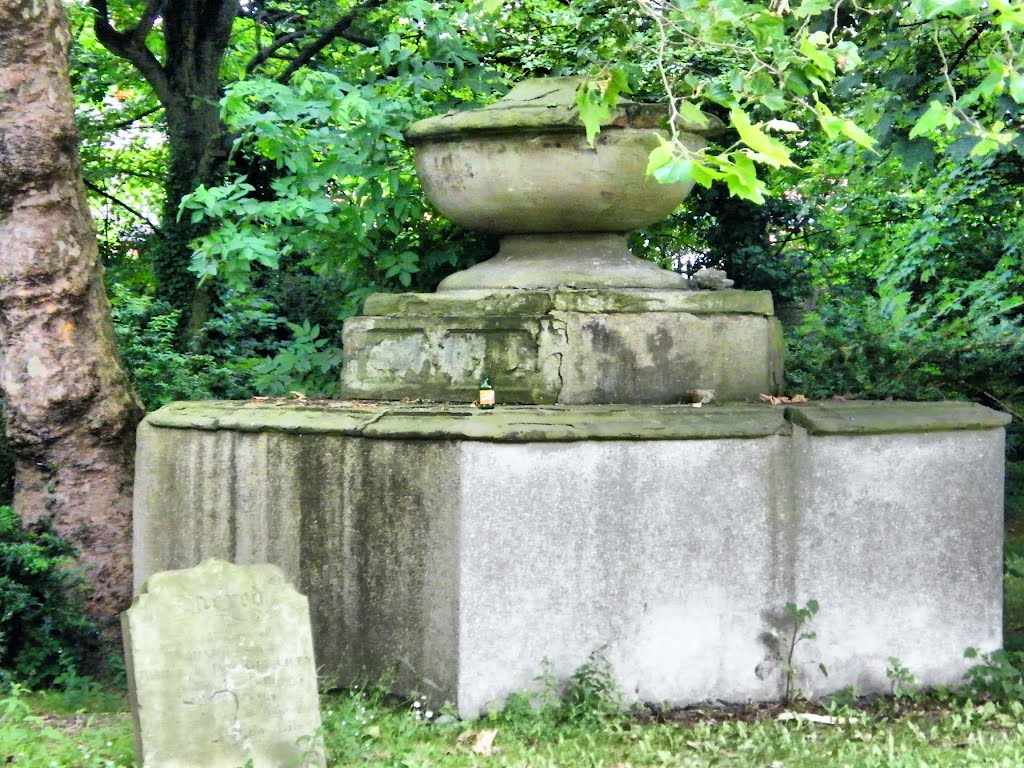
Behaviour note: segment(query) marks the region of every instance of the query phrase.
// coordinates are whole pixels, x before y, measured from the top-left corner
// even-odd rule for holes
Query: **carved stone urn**
[[[445,279],[437,290],[514,288],[687,288],[685,278],[631,255],[624,239],[628,231],[655,223],[670,214],[688,195],[693,183],[661,184],[645,174],[648,157],[668,116],[663,105],[623,103],[590,147],[574,101],[581,77],[525,80],[492,106],[425,119],[408,128],[406,138],[415,147],[417,169],[426,194],[442,215],[472,230],[502,235],[501,249],[493,259]],[[694,151],[704,146],[703,128],[686,124],[683,140]]]
[[[688,195],[691,184],[663,185],[645,175],[650,152],[657,146],[667,110],[657,105],[622,103],[591,146],[575,105],[578,77],[523,81],[496,104],[419,121],[406,131],[426,194],[442,214],[465,227],[502,236],[499,253],[489,260],[449,277],[431,294],[375,294],[366,300],[363,316],[345,321],[343,391],[348,399],[474,401],[483,378],[493,381],[499,404],[678,403],[694,390],[713,390],[718,401],[750,399],[777,390],[782,379],[780,335],[769,292],[691,290],[686,278],[630,254],[625,234],[669,215]],[[705,144],[697,126],[689,125],[683,138],[694,151]]]

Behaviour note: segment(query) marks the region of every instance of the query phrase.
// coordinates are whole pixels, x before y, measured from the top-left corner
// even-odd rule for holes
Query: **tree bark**
[[[153,252],[158,295],[184,311],[186,338],[198,330],[206,320],[210,302],[206,290],[198,286],[197,278],[188,269],[191,262],[190,242],[206,232],[206,225],[177,220],[181,199],[201,185],[213,186],[223,182],[227,167],[229,139],[219,112],[223,88],[219,75],[239,6],[238,0],[149,0],[134,27],[121,31],[114,29],[106,0],[90,0],[97,13],[95,27],[98,40],[112,53],[132,63],[149,83],[165,111],[168,138],[169,160],[165,202],[161,219],[160,240]],[[165,53],[161,62],[146,44],[151,34],[162,34]],[[153,28],[157,17],[162,21],[158,33]]]
[[[0,0],[0,351],[0,383],[6,403],[7,433],[16,460],[15,507],[26,522],[49,516],[58,532],[78,547],[92,590],[88,613],[108,625],[131,600],[131,496],[133,480],[134,430],[143,413],[117,354],[93,225],[81,176],[67,62],[68,32],[62,0]]]

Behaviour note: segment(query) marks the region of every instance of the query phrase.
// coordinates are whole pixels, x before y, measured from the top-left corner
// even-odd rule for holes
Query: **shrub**
[[[174,400],[208,399],[212,396],[211,389],[221,372],[211,356],[182,353],[176,349],[176,338],[181,312],[166,302],[134,293],[122,286],[114,285],[112,291],[112,318],[120,352],[138,393],[148,410],[154,409]]]
[[[102,647],[101,635],[96,627],[83,613],[84,581],[69,567],[76,555],[74,548],[55,533],[47,520],[24,527],[11,507],[0,505],[0,686],[18,683],[33,688],[50,685],[59,679],[73,677],[83,672]]]
[[[849,394],[876,399],[890,398],[911,400],[974,399],[999,407],[1020,402],[1024,395],[1024,338],[1019,321],[1008,311],[974,311],[958,317],[938,316],[927,303],[914,304],[907,293],[849,296],[837,292],[823,299],[798,328],[789,329],[786,371],[789,389],[812,398]]]

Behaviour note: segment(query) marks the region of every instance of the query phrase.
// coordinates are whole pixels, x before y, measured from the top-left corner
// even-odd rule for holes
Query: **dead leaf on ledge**
[[[715,389],[695,389],[687,392],[686,395],[690,403],[694,405],[710,404],[716,401]]]
[[[760,394],[759,399],[763,402],[769,403],[772,405],[783,405],[804,403],[808,402],[808,398],[801,394],[790,396],[778,396],[767,394]]]

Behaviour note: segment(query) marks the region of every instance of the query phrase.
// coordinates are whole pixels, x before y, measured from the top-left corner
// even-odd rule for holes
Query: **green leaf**
[[[851,119],[841,119],[839,126],[842,133],[859,145],[872,151],[877,142],[873,137],[862,129]]]
[[[1017,73],[1009,80],[1009,93],[1014,100],[1020,104],[1024,104],[1024,73]]]
[[[976,0],[914,0],[911,7],[922,15],[925,19],[931,19],[945,12],[959,15],[968,11],[976,7]]]
[[[693,178],[693,164],[689,159],[679,158],[657,169],[653,175],[660,183],[669,184],[691,181]]]
[[[988,136],[983,138],[971,149],[970,154],[973,157],[982,157],[998,150],[1003,144],[996,138]]]
[[[798,18],[806,18],[819,15],[832,9],[832,0],[803,0],[793,11],[793,15]]]
[[[820,50],[818,46],[827,44],[827,36],[820,31],[809,36],[804,34],[800,41],[799,52],[820,70],[827,74],[835,74],[835,62],[826,51]]]
[[[677,106],[678,112],[681,118],[686,122],[694,125],[700,128],[706,128],[709,124],[709,116],[693,103],[688,101],[680,101]]]
[[[615,110],[621,93],[630,93],[627,72],[618,66],[608,71],[605,77],[592,79],[584,81],[577,90],[575,102],[578,109],[580,119],[585,128],[588,144],[593,147],[595,139],[604,123],[610,120]]]
[[[602,99],[600,93],[595,89],[585,86],[578,90],[576,100],[580,118],[585,128],[588,145],[593,146],[602,124],[611,118],[613,111]]]
[[[778,90],[773,90],[759,97],[759,102],[769,109],[775,112],[783,111],[789,106],[789,102],[787,101],[783,92]]]
[[[730,194],[762,205],[765,200],[763,194],[767,187],[757,176],[756,169],[753,161],[743,153],[733,153],[731,163],[728,159],[723,162],[723,179],[726,183]]]
[[[646,171],[646,176],[652,176],[660,169],[666,166],[672,162],[674,158],[674,150],[672,144],[662,139],[662,143],[652,151],[649,156]]]
[[[710,188],[713,182],[723,179],[723,174],[717,171],[711,167],[701,162],[692,162],[691,173],[694,182],[705,188]]]
[[[917,120],[909,135],[910,139],[930,134],[940,128],[953,129],[960,123],[950,107],[936,100],[932,100],[929,104],[929,108]]]
[[[752,124],[748,116],[742,110],[734,109],[730,113],[731,122],[738,132],[742,141],[757,154],[760,161],[776,167],[782,166],[797,167],[790,158],[790,152],[782,143],[766,134],[757,126]]]

